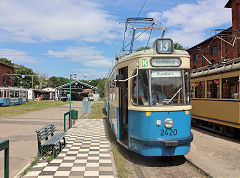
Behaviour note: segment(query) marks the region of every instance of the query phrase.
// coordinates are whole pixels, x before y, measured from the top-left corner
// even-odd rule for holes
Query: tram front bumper
[[[146,146],[160,146],[171,147],[175,147],[179,146],[186,145],[192,142],[193,138],[192,132],[191,135],[188,137],[181,138],[169,139],[164,138],[162,139],[153,139],[155,140],[143,139],[135,138],[130,136],[130,142],[134,142],[141,145]]]

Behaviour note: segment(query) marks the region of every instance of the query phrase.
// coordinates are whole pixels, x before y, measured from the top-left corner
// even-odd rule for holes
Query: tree
[[[100,97],[104,97],[104,91],[105,83],[107,82],[107,78],[102,78],[104,79],[100,79],[100,80],[96,86],[99,90],[100,94]]]
[[[14,64],[15,72],[15,74],[20,74],[15,76],[14,77],[14,86],[26,88],[29,89],[27,88],[32,88],[32,76],[28,76],[30,75],[34,75],[33,78],[33,88],[37,85],[39,85],[39,81],[38,74],[33,72],[33,70],[22,65]]]
[[[82,82],[98,88],[99,90],[100,97],[103,97],[104,95],[104,87],[107,80],[107,78],[100,79],[99,77],[99,79],[91,80],[79,80]]]
[[[174,49],[179,50],[187,50],[184,48],[183,47],[180,43],[176,42],[175,44],[174,42]]]
[[[48,86],[55,88],[55,87],[60,86],[62,85],[70,82],[70,79],[62,77],[59,77],[53,76],[49,78],[48,81]]]
[[[146,47],[141,47],[137,48],[136,52],[144,50],[147,50],[151,48],[148,46],[144,46]]]
[[[9,60],[5,58],[0,58],[0,63],[11,66],[13,67],[14,65],[14,63],[13,63]]]
[[[39,85],[42,85],[42,88],[46,88],[49,86],[48,83],[49,85],[48,78],[47,74],[41,74],[43,75],[38,74],[39,76]]]

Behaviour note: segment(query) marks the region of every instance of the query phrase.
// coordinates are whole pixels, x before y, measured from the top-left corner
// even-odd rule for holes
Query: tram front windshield
[[[139,75],[133,81],[133,90],[132,100],[133,104],[138,105],[152,106],[175,105],[184,105],[189,104],[189,74],[188,70],[174,70],[154,69],[149,70],[139,70]]]

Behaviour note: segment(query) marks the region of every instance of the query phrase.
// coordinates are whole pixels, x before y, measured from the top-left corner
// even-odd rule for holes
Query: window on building
[[[205,96],[205,81],[201,81],[199,82],[195,82],[195,98],[204,98]]]
[[[198,54],[194,54],[194,62],[197,62],[199,58],[199,55]]]
[[[239,97],[239,77],[237,76],[235,77],[227,78],[223,78],[222,81],[222,98],[238,99]]]
[[[207,98],[219,98],[219,79],[215,79],[217,80],[208,80],[207,83]]]
[[[211,48],[211,56],[217,56],[218,52],[218,48],[219,47],[215,46]]]

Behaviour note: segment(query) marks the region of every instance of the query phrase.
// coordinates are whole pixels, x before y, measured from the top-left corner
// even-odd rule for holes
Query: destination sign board
[[[152,58],[151,61],[151,65],[154,67],[176,67],[181,65],[181,60],[178,58]]]

